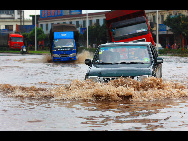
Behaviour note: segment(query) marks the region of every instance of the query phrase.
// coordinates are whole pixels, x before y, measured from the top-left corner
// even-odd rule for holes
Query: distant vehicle
[[[114,79],[121,77],[131,77],[132,79],[141,80],[150,76],[155,76],[153,77],[161,78],[162,76],[162,67],[163,59],[158,57],[157,51],[151,42],[139,42],[135,43],[131,42],[128,43],[121,42],[117,43],[111,43],[101,44],[97,49],[94,55],[92,62],[89,58],[85,60],[85,64],[89,66],[89,68],[85,76],[85,79],[91,79],[95,81],[102,82],[107,82]]]
[[[108,30],[110,41],[111,42],[128,42],[132,41],[143,42],[150,42],[154,45],[155,45],[147,20],[144,10],[115,10],[105,14],[106,18],[106,25]],[[150,25],[153,27],[153,24]]]
[[[53,58],[53,60],[54,62],[59,61],[69,61],[78,59],[76,57],[79,44],[78,45],[78,40],[79,36],[78,31],[75,26],[76,25],[68,24],[53,24],[51,29],[50,32],[50,49],[51,55]]]
[[[26,54],[27,53],[27,49],[26,46],[22,46],[20,52],[22,54]]]
[[[54,63],[56,61],[64,61],[77,60],[76,55],[76,46],[74,38],[74,32],[72,31],[68,31],[70,32],[54,32],[54,41],[52,49],[53,49],[53,59]]]
[[[9,34],[8,39],[9,39],[8,44],[10,49],[11,48],[15,49],[18,48],[16,49],[21,49],[21,48],[24,44],[23,40],[23,36],[19,34]]]
[[[1,31],[0,34],[0,47],[6,47],[8,49],[12,48],[13,49],[21,49],[21,47],[22,47],[24,43],[23,40],[23,36],[19,34],[11,34],[7,32],[9,31],[4,30],[6,31]]]

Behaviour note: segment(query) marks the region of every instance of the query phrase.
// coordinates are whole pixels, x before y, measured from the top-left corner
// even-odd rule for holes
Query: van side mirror
[[[85,64],[89,66],[91,66],[91,59],[85,59]]]
[[[157,57],[157,62],[155,63],[159,64],[163,63],[163,59],[159,57]]]

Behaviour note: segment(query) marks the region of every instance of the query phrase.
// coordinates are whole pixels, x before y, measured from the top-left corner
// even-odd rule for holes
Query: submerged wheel
[[[162,64],[159,64],[156,70],[156,78],[162,78]]]

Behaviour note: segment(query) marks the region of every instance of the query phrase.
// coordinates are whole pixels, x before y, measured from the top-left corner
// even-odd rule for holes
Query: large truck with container
[[[23,36],[19,34],[9,34],[8,39],[10,40],[8,42],[9,48],[17,49],[21,50],[21,48],[24,44],[23,40]]]
[[[79,35],[77,30],[75,26],[71,24],[53,24],[51,29],[50,32],[50,51],[54,62],[61,61],[66,61],[77,60],[76,55],[77,55],[78,45],[78,39]]]
[[[150,29],[145,13],[145,11],[143,10],[115,10],[105,14],[106,18],[106,24],[109,35],[110,42],[128,42],[132,41],[147,42],[151,42],[155,47],[155,45]],[[149,25],[152,27],[153,27],[153,24]]]
[[[7,49],[12,49],[10,48],[15,49],[19,49],[19,51],[24,44],[23,40],[23,36],[19,34],[15,34],[6,32],[4,31],[3,33],[1,30],[0,35],[0,46],[1,48],[5,47]]]

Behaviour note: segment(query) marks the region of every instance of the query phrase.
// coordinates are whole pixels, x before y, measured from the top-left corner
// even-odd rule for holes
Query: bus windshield
[[[67,47],[74,47],[74,44],[73,39],[58,39],[54,40],[54,48],[58,48]]]
[[[140,23],[140,24],[128,26],[126,27],[117,28],[113,29],[112,30],[113,33],[112,34],[114,38],[117,38],[123,36],[128,36],[132,34],[139,33],[143,33],[148,31],[148,28],[146,23]]]
[[[116,41],[120,40],[134,37],[144,35],[149,33],[149,31],[146,21],[145,17],[139,17],[135,18],[122,21],[116,22],[117,23],[112,23],[111,32],[112,30],[112,35],[115,41]]]
[[[14,42],[23,42],[23,38],[19,37],[11,37],[11,41]]]
[[[109,63],[116,63],[120,64],[133,63],[142,63],[146,64],[150,63],[150,59],[149,54],[147,47],[148,46],[134,46],[128,45],[130,46],[117,46],[105,47],[101,47],[99,51],[98,60],[97,62],[102,64]]]

